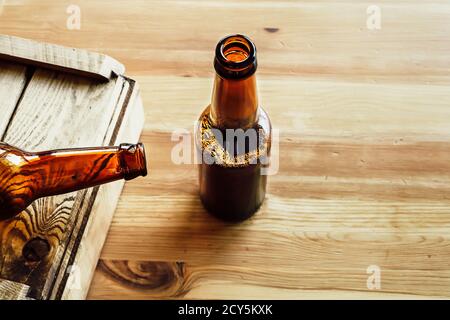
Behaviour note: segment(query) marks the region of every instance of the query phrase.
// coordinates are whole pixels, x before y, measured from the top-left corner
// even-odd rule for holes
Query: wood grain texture
[[[10,65],[4,62],[0,62],[0,97],[2,97],[2,101],[0,105],[0,111],[2,115],[0,119],[0,132],[2,133],[5,131],[11,117],[19,100],[24,88],[26,84],[26,68],[22,66],[18,65]]]
[[[118,182],[108,185],[37,200],[17,217],[0,223],[1,246],[0,277],[29,287],[28,297],[37,299],[84,298],[87,292],[123,183]],[[141,130],[143,121],[142,110],[138,89],[133,80],[120,76],[116,76],[108,82],[100,82],[81,76],[34,67],[27,69],[26,85],[14,78],[14,67],[9,67],[2,73],[2,79],[14,81],[23,89],[15,103],[11,102],[4,106],[6,112],[12,107],[14,111],[6,125],[3,134],[4,141],[18,147],[36,152],[58,148],[112,145],[127,141],[137,141]],[[17,287],[17,298],[21,297],[21,289]],[[72,281],[71,276],[77,276],[76,282]],[[105,200],[95,200],[99,197],[105,197]],[[8,97],[8,92],[4,91],[4,96]],[[14,87],[10,85],[12,93]]]
[[[25,1],[5,7],[0,23],[1,32],[104,52],[126,64],[128,74],[140,83],[145,110],[145,128],[142,141],[146,144],[152,169],[146,179],[126,184],[88,296],[92,299],[214,298],[449,298],[450,279],[449,236],[450,226],[449,125],[450,46],[449,29],[450,4],[445,0],[421,1],[377,1],[382,13],[382,30],[367,30],[366,25],[368,1],[150,1],[136,0],[124,2],[78,1],[83,17],[80,31],[67,30],[65,10],[70,1]],[[170,141],[173,128],[192,130],[194,121],[211,98],[213,49],[220,37],[237,32],[248,34],[258,47],[260,100],[270,116],[275,129],[280,129],[280,168],[278,174],[270,177],[267,200],[254,219],[239,225],[226,225],[208,216],[198,200],[195,166],[173,164],[169,155],[177,141]],[[381,290],[369,290],[366,284],[370,264],[381,267]]]
[[[72,263],[80,272],[70,272],[66,281],[69,283],[77,283],[77,286],[66,286],[61,293],[61,299],[85,299],[96,267],[96,263],[99,259],[101,246],[96,250],[90,250],[91,244],[103,244],[105,241],[124,183],[122,181],[100,187],[91,208],[91,214],[97,219],[89,219],[84,228],[83,238],[80,243],[80,247],[73,259]],[[106,138],[117,144],[138,140],[144,124],[144,118],[142,102],[139,92],[138,84],[128,78],[126,82],[130,86],[126,96],[119,100],[119,103],[127,106],[123,113],[117,116],[117,122],[122,124],[117,129],[112,132],[108,132]],[[112,121],[116,121],[114,116]]]
[[[0,300],[22,300],[27,299],[27,295],[29,291],[29,286],[19,283],[6,280],[0,279]]]

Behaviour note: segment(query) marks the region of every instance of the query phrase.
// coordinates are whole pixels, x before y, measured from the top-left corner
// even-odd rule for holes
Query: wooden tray
[[[114,145],[124,142],[137,142],[142,129],[144,120],[142,104],[135,81],[124,76],[124,66],[106,55],[54,45],[41,43],[14,37],[0,35],[0,140],[29,151],[39,151],[57,148]],[[64,195],[39,199],[17,217],[11,220],[0,222],[0,299],[83,299],[86,295],[123,185],[121,181]]]

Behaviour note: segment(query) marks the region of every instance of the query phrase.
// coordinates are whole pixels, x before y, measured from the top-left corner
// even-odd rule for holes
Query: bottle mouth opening
[[[216,48],[214,65],[217,72],[222,76],[226,78],[239,78],[246,77],[252,74],[256,71],[256,47],[250,39],[243,35],[237,34],[228,36],[219,41]]]
[[[146,157],[145,148],[143,143],[139,143],[137,144],[138,154],[138,159],[141,169],[141,176],[145,177],[148,173],[147,166]]]
[[[246,38],[241,36],[232,36],[225,39],[225,41],[221,44],[220,49],[221,56],[228,62],[233,63],[239,63],[243,62],[248,59],[251,53],[252,46]]]
[[[119,146],[121,150],[121,165],[124,172],[124,176],[125,180],[130,180],[135,178],[139,176],[147,176],[147,169],[145,149],[143,143],[134,144],[130,144],[124,143]]]

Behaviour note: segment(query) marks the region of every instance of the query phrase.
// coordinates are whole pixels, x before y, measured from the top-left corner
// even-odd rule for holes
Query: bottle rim
[[[142,143],[133,144],[123,143],[119,145],[119,150],[121,151],[120,156],[121,167],[123,171],[125,181],[126,180],[130,180],[142,175],[144,177],[148,174],[147,169],[145,149]]]
[[[240,34],[233,34],[235,35],[230,35],[223,38],[219,41],[216,47],[215,53],[214,66],[217,73],[224,78],[230,78],[239,79],[248,77],[255,73],[257,68],[256,47],[253,42],[247,36]]]

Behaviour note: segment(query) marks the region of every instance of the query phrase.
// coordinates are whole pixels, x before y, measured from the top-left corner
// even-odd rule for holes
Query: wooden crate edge
[[[104,54],[53,44],[26,39],[14,36],[4,35],[0,34],[0,59],[8,60],[38,67],[61,71],[106,81],[110,80],[113,76],[123,75],[125,71],[124,65],[111,57]]]

